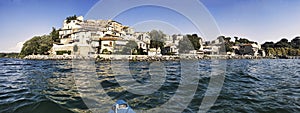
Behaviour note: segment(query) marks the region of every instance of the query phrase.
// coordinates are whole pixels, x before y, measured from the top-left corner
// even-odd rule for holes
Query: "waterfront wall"
[[[25,57],[24,58],[24,59],[33,60],[68,60],[79,59],[77,60],[82,59],[91,59],[94,57],[87,57],[72,55],[29,55]]]
[[[171,55],[156,56],[140,55],[112,55],[102,54],[98,54],[96,55],[88,56],[68,55],[30,55],[25,57],[24,59],[37,60],[77,60],[92,59],[98,61],[103,61],[118,60],[122,60],[141,61],[163,61],[182,60],[191,60],[210,59],[264,59],[262,58],[273,59],[277,57],[271,57],[251,56],[242,56],[236,55],[238,56],[222,55],[197,55],[191,54]],[[294,59],[295,59],[300,57],[290,57]]]

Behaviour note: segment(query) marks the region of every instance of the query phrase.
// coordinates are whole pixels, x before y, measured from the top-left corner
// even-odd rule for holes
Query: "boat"
[[[126,101],[122,100],[117,100],[115,104],[113,104],[113,105],[109,112],[107,113],[136,113],[134,111],[129,105]]]

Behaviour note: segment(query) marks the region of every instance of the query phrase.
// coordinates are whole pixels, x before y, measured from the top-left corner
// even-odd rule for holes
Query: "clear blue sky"
[[[300,36],[300,20],[299,22],[300,14],[300,0],[200,0],[207,8],[215,19],[222,34],[226,36],[235,36],[244,37],[261,43],[267,41],[277,41],[284,37],[288,39],[292,39],[296,36]],[[99,0],[0,0],[0,44],[0,52],[18,51],[22,43],[27,40],[36,35],[40,35],[47,34],[51,31],[51,27],[55,27],[58,28],[62,26],[62,21],[68,16],[75,15],[85,15]],[[193,26],[189,26],[188,21],[176,12],[161,8],[145,6],[146,7],[140,7],[129,10],[114,18],[125,25],[134,26],[140,21],[151,20],[158,20],[165,21],[172,25],[178,25],[185,29],[182,33],[196,33],[193,30]],[[130,0],[120,0],[120,4],[130,2]],[[112,6],[111,8],[118,7],[116,6]]]

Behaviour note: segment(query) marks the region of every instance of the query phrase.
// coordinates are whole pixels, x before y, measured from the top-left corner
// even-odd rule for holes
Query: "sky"
[[[286,38],[290,40],[297,36],[300,36],[300,6],[300,0],[200,0],[215,20],[222,35],[233,37],[236,36],[245,38],[262,43],[266,41],[278,41],[282,38]],[[106,19],[104,15],[108,15],[109,10],[116,9],[119,5],[112,5],[102,11],[97,18],[93,18],[87,15],[100,1],[98,0],[21,0],[0,0],[0,52],[19,52],[24,42],[34,36],[49,34],[51,31],[52,27],[60,28],[64,19],[68,16],[79,15],[87,16],[87,19]],[[192,33],[199,33],[197,29],[187,17],[173,10],[156,6],[143,6],[141,7],[135,7],[122,12],[113,19],[136,29],[136,31],[143,31],[155,28],[170,29],[164,32],[170,34],[180,32],[181,34]],[[134,2],[134,0],[113,0],[123,5],[130,2]],[[183,3],[174,5],[185,7],[188,11],[189,7]],[[197,16],[197,11],[191,10],[191,13],[195,13]]]

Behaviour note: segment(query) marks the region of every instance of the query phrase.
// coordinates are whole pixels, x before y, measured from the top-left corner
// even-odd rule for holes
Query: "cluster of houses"
[[[163,50],[160,48],[150,48],[151,37],[149,32],[135,32],[134,29],[127,26],[125,26],[118,22],[113,20],[84,20],[83,16],[79,16],[75,19],[71,20],[64,20],[63,26],[59,31],[59,37],[60,41],[59,43],[55,43],[50,51],[50,54],[55,55],[66,55],[64,54],[73,55],[79,55],[84,56],[98,54],[104,54],[121,53],[126,47],[130,41],[135,42],[140,50],[147,55],[152,56],[160,56],[163,51],[177,55],[179,54],[179,42],[185,37],[182,35],[175,35],[171,36],[167,35],[164,36],[164,42],[165,42]],[[209,42],[203,42],[201,38],[200,42],[201,46],[199,50],[190,51],[190,54],[210,54],[217,55],[222,54],[218,45],[218,43],[222,43],[217,40]],[[252,55],[254,56],[259,55],[259,51],[261,50],[260,45],[254,44],[243,44],[238,46],[234,46],[233,48],[238,51],[239,54],[246,55]],[[234,55],[238,52],[229,52],[228,55]]]
[[[262,49],[260,44],[252,43],[248,43],[250,44],[239,44],[235,46],[230,47],[235,51],[231,52],[227,52],[228,56],[229,55],[235,56],[236,54],[241,55],[259,56],[265,57],[266,55],[265,51]]]
[[[59,35],[60,43],[55,43],[51,51],[51,55],[60,55],[64,54],[75,55],[81,55],[83,56],[95,54],[102,54],[121,53],[127,45],[129,41],[133,41],[137,43],[138,48],[148,55],[153,56],[157,56],[161,55],[161,48],[150,48],[150,36],[149,32],[135,32],[134,29],[127,26],[125,26],[120,23],[116,21],[110,20],[84,20],[82,16],[77,17],[77,19],[71,20],[64,20],[63,27],[59,31]],[[166,35],[164,38],[165,42],[165,49],[168,48],[168,52],[176,54],[179,54],[179,50],[178,48],[179,42],[183,37],[182,35],[178,35],[174,38],[170,36]]]

